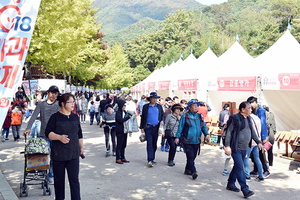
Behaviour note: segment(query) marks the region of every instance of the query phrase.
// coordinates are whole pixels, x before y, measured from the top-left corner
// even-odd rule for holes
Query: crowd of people
[[[94,119],[98,127],[104,128],[106,156],[115,155],[117,164],[130,163],[125,157],[125,151],[127,144],[127,138],[134,132],[140,132],[146,138],[147,166],[151,168],[158,164],[155,160],[158,136],[162,133],[160,150],[168,152],[167,165],[171,167],[175,165],[175,158],[176,152],[184,152],[186,156],[186,165],[183,173],[195,179],[198,177],[194,159],[200,154],[201,146],[210,140],[207,124],[209,120],[208,113],[211,109],[206,103],[193,99],[189,101],[175,97],[162,98],[154,91],[147,96],[143,95],[140,101],[135,100],[129,95],[124,93],[119,95],[105,94],[81,93],[72,94],[68,93],[60,95],[57,86],[51,86],[46,93],[47,98],[43,98],[43,94],[37,90],[34,100],[29,101],[20,87],[11,105],[2,128],[2,142],[9,141],[9,129],[12,127],[14,141],[20,141],[20,128],[23,121],[28,123],[23,135],[30,135],[30,138],[40,137],[46,140],[51,148],[51,158],[48,179],[49,183],[54,183],[56,199],[64,199],[64,186],[65,168],[68,173],[72,199],[80,199],[80,189],[78,177],[79,171],[79,156],[84,157],[83,137],[81,128],[81,124],[86,124],[86,114],[90,116],[90,125],[94,125]],[[223,172],[224,176],[229,175],[226,189],[236,192],[242,191],[245,198],[254,194],[248,187],[247,183],[253,176],[257,181],[262,182],[270,176],[270,170],[273,166],[273,151],[274,137],[276,130],[274,115],[270,112],[268,107],[259,105],[256,97],[250,97],[239,105],[239,113],[232,115],[229,111],[230,106],[225,104],[219,116],[219,127],[222,133],[222,139],[221,143],[222,155],[226,158]],[[232,157],[234,165],[230,173],[226,170]],[[254,170],[250,172],[249,158],[251,158]],[[240,183],[241,190],[235,186],[236,179]],[[270,143],[270,149],[263,148]],[[139,128],[138,119],[140,119]]]

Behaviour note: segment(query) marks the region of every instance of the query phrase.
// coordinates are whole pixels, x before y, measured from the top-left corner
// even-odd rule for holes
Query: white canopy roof
[[[269,73],[299,73],[300,69],[299,70],[300,65],[299,63],[300,49],[300,45],[298,42],[290,32],[288,29],[271,47],[262,54],[255,59],[255,62],[257,66],[258,66],[260,70],[260,74]]]

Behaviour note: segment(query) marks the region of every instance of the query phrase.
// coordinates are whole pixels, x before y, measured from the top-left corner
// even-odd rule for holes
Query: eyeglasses
[[[70,102],[65,102],[67,103],[74,104],[76,102],[74,101]]]

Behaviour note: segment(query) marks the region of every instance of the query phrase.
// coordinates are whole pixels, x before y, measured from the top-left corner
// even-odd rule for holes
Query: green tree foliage
[[[140,82],[146,78],[151,74],[151,71],[143,66],[142,65],[138,65],[134,70],[133,85],[134,85]]]
[[[103,45],[99,40],[92,39],[97,36],[97,34],[101,27],[101,25],[94,24],[96,20],[95,16],[96,10],[91,8],[93,3],[89,1],[74,0],[72,1],[66,0],[43,0],[41,4],[27,59],[27,61],[38,65],[43,65],[49,73],[62,73],[66,72],[71,75],[77,76],[79,80],[84,81],[84,82],[95,77],[103,66],[106,60],[106,51],[102,49]]]
[[[130,68],[129,62],[127,56],[124,52],[124,49],[121,44],[115,44],[113,47],[108,49],[109,55],[109,59],[106,64],[105,66],[106,67],[101,69],[101,73],[104,79],[101,81],[102,87],[102,88],[111,89],[119,88],[124,87],[128,87],[132,86],[133,80],[133,75],[134,73],[132,68]]]

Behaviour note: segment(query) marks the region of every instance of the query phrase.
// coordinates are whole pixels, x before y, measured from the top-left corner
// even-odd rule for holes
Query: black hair
[[[94,101],[91,101],[91,105],[95,104],[94,103]]]
[[[187,103],[187,100],[183,99],[179,102],[182,104]]]
[[[147,97],[144,95],[142,95],[141,100],[145,99]]]
[[[168,101],[172,101],[172,98],[168,97],[166,97],[165,101],[167,102]],[[173,97],[173,99],[174,99],[174,98]]]
[[[224,104],[223,108],[224,110],[228,108],[229,106],[230,108],[230,105],[226,103],[227,104]]]
[[[136,103],[139,101],[136,99],[134,99],[133,102]]]
[[[246,101],[245,101],[241,103],[240,103],[239,107],[239,111],[242,111],[243,107],[245,109],[248,104],[249,106],[250,102]]]
[[[265,105],[261,106],[268,112],[269,112],[269,107]]]
[[[173,100],[178,99],[180,98],[178,96],[174,96],[173,99]]]
[[[71,96],[75,101],[74,95],[73,95],[70,93],[66,93],[62,95],[57,97],[58,102],[60,107],[62,107],[62,103],[66,104],[66,103],[70,98]]]
[[[252,96],[248,98],[247,101],[248,102],[251,104],[251,103],[256,102],[257,104],[257,98],[253,96]]]
[[[98,94],[96,97],[96,101],[100,101],[100,98]]]

